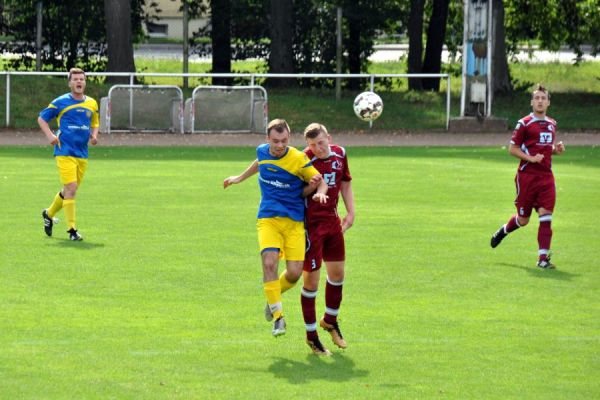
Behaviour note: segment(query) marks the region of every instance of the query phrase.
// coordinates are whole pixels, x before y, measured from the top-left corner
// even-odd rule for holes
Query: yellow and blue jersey
[[[296,221],[304,221],[304,200],[302,196],[303,187],[311,178],[319,173],[312,165],[306,154],[292,147],[288,147],[283,157],[274,157],[269,152],[269,144],[265,143],[256,148],[259,167],[259,175],[258,179],[261,192],[261,200],[258,213],[258,218],[287,217]]]
[[[48,123],[55,118],[57,119],[58,130],[56,133],[60,142],[54,147],[54,156],[71,156],[81,158],[88,158],[88,143],[91,133],[91,129],[99,126],[98,107],[96,100],[87,96],[82,100],[77,100],[72,97],[71,93],[67,93],[53,100],[45,109],[40,112],[39,116]]]

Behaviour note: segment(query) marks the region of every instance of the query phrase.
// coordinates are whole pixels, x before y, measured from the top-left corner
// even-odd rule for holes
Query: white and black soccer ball
[[[376,93],[369,91],[361,93],[356,97],[354,101],[353,106],[354,111],[358,118],[364,121],[372,121],[378,118],[381,114],[383,110],[383,103],[381,98]]]

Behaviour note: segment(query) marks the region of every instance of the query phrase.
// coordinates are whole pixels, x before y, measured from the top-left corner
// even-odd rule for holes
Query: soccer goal
[[[193,133],[222,132],[230,132],[243,133],[252,132],[265,133],[268,121],[268,102],[266,90],[261,86],[198,86],[193,90],[192,98],[186,100],[185,107],[185,117],[186,131]]]
[[[116,132],[160,132],[183,133],[183,111],[184,99],[182,90],[178,86],[164,85],[114,85],[110,89],[106,98],[101,99],[100,112],[101,123],[100,130],[107,133]]]

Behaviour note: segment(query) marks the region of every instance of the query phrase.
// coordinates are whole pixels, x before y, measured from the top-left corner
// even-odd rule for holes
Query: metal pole
[[[187,0],[183,0],[183,73],[187,74],[189,70],[188,67],[188,59],[189,45],[188,30],[189,6]],[[183,88],[186,89],[188,88],[188,77],[184,75],[183,82]]]
[[[6,74],[6,127],[10,127],[10,72],[7,71]]]
[[[337,34],[336,45],[336,73],[341,75],[342,67],[342,8],[337,6],[337,19],[336,30]],[[339,101],[341,98],[341,78],[336,77],[336,101]]]
[[[493,78],[492,74],[493,54],[493,39],[494,35],[493,16],[493,5],[494,1],[488,1],[488,15],[487,58],[487,101],[485,113],[486,117],[490,117],[492,109],[493,89]]]
[[[450,113],[451,103],[451,95],[450,91],[451,85],[451,78],[450,74],[448,74],[447,78],[447,82],[446,109],[446,130],[450,129],[449,128]]]
[[[37,17],[36,40],[36,71],[41,71],[41,60],[42,38],[42,15],[43,3],[41,0],[37,2]]]
[[[370,76],[370,91],[374,92],[374,76],[372,73]],[[369,122],[369,129],[371,129],[373,125],[373,121],[371,119]]]

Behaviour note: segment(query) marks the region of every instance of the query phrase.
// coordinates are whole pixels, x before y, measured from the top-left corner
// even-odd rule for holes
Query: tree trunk
[[[493,0],[492,5],[492,40],[492,84],[493,94],[511,93],[513,89],[511,81],[507,58],[505,42],[504,15],[504,6],[502,0]]]
[[[270,36],[271,42],[269,60],[269,73],[294,73],[293,36],[293,29],[294,25],[293,16],[293,0],[271,0],[270,7]],[[276,79],[269,79],[269,87],[287,87],[294,84],[294,79]]]
[[[347,14],[348,28],[348,39],[347,43],[348,49],[348,63],[349,73],[354,73],[358,74],[361,73],[361,48],[360,44],[361,34],[361,20],[364,16],[360,12],[358,1],[355,1],[351,10],[349,10]],[[360,90],[362,85],[362,79],[348,79],[348,90]]]
[[[230,0],[211,0],[211,8],[212,14],[211,18],[212,28],[211,32],[212,54],[212,72],[217,73],[231,73],[231,5]],[[229,78],[213,78],[211,82],[215,85],[231,85],[233,79]]]
[[[448,14],[449,0],[434,0],[433,3],[432,15],[429,24],[427,36],[427,41],[424,60],[422,68],[423,73],[441,73],[441,62],[443,46],[445,37],[447,20]],[[439,91],[440,82],[440,78],[430,78],[422,80],[423,90]]]
[[[135,72],[135,66],[133,52],[133,47],[131,21],[131,5],[129,0],[104,0],[106,24],[107,52],[108,59],[107,72]],[[113,83],[129,83],[129,77],[108,77],[106,82]]]
[[[423,45],[422,41],[423,25],[424,0],[411,0],[410,12],[408,25],[409,39],[408,64],[408,73],[422,73],[422,59]],[[408,85],[410,90],[422,90],[422,82],[420,78],[409,78]]]

